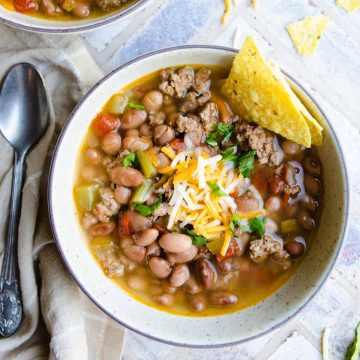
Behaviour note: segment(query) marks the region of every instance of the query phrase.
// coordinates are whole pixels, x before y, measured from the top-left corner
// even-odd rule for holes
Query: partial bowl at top
[[[94,6],[95,1],[88,1],[60,0],[62,5],[56,0],[43,0],[40,2],[33,0],[0,0],[0,23],[4,23],[16,28],[33,32],[61,34],[68,33],[76,33],[94,30],[117,21],[142,8],[149,0],[130,0],[121,5],[118,4],[124,1],[108,1],[106,0],[98,2],[105,5],[105,11],[96,10],[97,6]],[[109,8],[109,3],[117,3],[119,6]],[[14,5],[17,1],[19,11],[15,11]],[[67,5],[64,5],[66,1]]]
[[[77,156],[85,135],[94,117],[113,94],[139,78],[160,69],[188,64],[219,65],[230,68],[236,54],[235,50],[221,47],[187,46],[160,51],[141,57],[122,66],[98,83],[77,106],[70,117],[58,141],[51,168],[49,188],[49,207],[51,222],[57,245],[67,267],[81,288],[94,303],[115,320],[127,327],[144,335],[170,344],[200,347],[222,346],[243,342],[264,334],[279,326],[292,317],[305,306],[321,287],[328,276],[338,256],[346,232],[349,204],[347,174],[341,149],[333,129],[319,108],[294,79],[286,77],[291,87],[324,128],[324,143],[317,151],[323,166],[323,182],[322,215],[310,249],[295,273],[285,284],[270,296],[253,306],[234,313],[208,317],[183,316],[157,310],[136,300],[105,275],[92,256],[88,248],[87,241],[79,224],[73,193]]]

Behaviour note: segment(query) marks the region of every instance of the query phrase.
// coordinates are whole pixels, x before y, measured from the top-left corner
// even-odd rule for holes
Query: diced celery
[[[123,114],[128,104],[129,99],[126,95],[118,94],[114,94],[111,98],[106,105],[105,110],[110,113],[115,114]]]
[[[295,231],[297,227],[297,223],[295,219],[288,219],[290,220],[285,220],[281,222],[280,227],[282,233],[290,233]]]
[[[156,169],[151,160],[151,158],[149,155],[149,153],[141,151],[138,151],[137,154],[138,160],[139,160],[142,171],[145,177],[148,178],[154,177],[157,173]]]
[[[92,210],[94,205],[99,199],[99,185],[97,184],[83,184],[76,186],[76,199],[77,203],[81,210],[85,211],[87,212]]]
[[[137,187],[131,200],[131,202],[138,203],[143,203],[146,201],[147,201],[151,194],[153,189],[153,184],[151,180],[150,179],[146,179],[139,187]]]
[[[219,239],[212,240],[208,242],[207,242],[206,246],[213,255],[219,254],[222,248],[222,247],[224,240],[223,238],[217,238]]]

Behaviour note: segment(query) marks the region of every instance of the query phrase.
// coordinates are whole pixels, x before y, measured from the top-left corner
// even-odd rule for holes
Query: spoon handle
[[[9,220],[7,238],[2,268],[0,278],[0,335],[7,337],[13,334],[17,329],[20,324],[22,317],[22,311],[21,296],[18,277],[17,254],[18,227],[20,218],[21,201],[24,170],[24,164],[25,154],[19,155],[15,152],[15,162],[13,172],[12,189]]]

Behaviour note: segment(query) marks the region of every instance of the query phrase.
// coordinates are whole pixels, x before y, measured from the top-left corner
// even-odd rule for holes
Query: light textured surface
[[[345,153],[352,182],[351,191],[352,208],[350,230],[343,251],[335,269],[324,287],[311,303],[293,320],[274,332],[249,343],[223,349],[206,350],[179,348],[158,343],[131,332],[127,332],[123,360],[146,359],[273,359],[302,359],[313,360],[322,359],[320,354],[322,332],[326,325],[330,328],[330,359],[341,359],[352,336],[354,327],[360,319],[360,252],[359,229],[360,209],[358,205],[360,198],[360,184],[357,180],[360,175],[360,134],[360,11],[350,15],[342,9],[335,6],[335,0],[258,0],[258,10],[254,11],[247,0],[238,1],[230,15],[228,26],[221,26],[220,19],[224,8],[221,0],[153,0],[147,8],[123,22],[94,33],[87,33],[83,38],[95,60],[106,73],[125,62],[150,51],[183,44],[211,44],[239,47],[246,35],[252,34],[261,48],[270,57],[276,60],[282,68],[299,81],[316,100],[337,132]],[[319,12],[330,17],[330,22],[314,56],[304,58],[298,55],[284,27],[289,23]]]

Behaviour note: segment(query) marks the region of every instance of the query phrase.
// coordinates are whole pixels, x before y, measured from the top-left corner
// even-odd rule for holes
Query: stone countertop
[[[129,331],[126,336],[123,360],[150,359],[274,359],[305,359],[310,360],[321,359],[321,338],[325,326],[330,328],[330,359],[342,359],[347,346],[352,339],[355,326],[360,319],[360,225],[360,182],[356,181],[360,176],[360,10],[350,15],[342,9],[335,6],[335,0],[258,0],[258,8],[255,12],[248,0],[238,1],[233,7],[227,26],[222,26],[220,20],[224,9],[223,0],[151,0],[146,8],[121,22],[95,32],[82,35],[82,39],[101,69],[106,73],[127,61],[145,53],[167,47],[185,44],[212,44],[239,47],[246,35],[252,35],[263,51],[278,62],[283,69],[299,81],[321,106],[337,133],[344,150],[351,179],[351,193],[352,207],[350,229],[343,252],[326,284],[311,303],[294,319],[274,332],[248,343],[227,348],[206,350],[173,347],[151,340]],[[285,28],[288,23],[316,13],[322,13],[330,17],[330,22],[315,54],[309,57],[298,56]]]

